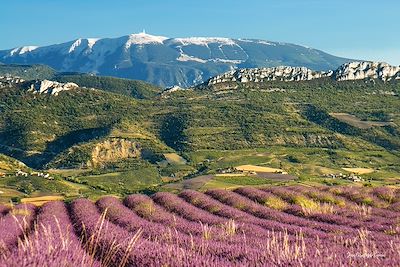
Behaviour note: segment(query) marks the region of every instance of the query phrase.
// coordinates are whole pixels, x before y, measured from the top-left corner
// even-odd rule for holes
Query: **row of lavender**
[[[212,190],[203,193],[187,190],[177,195],[169,193],[157,193],[150,197],[143,195],[131,195],[123,201],[113,197],[104,197],[95,203],[84,199],[76,200],[67,206],[61,202],[51,202],[38,209],[29,205],[20,205],[10,209],[0,206],[0,266],[222,266],[284,266],[291,265],[322,266],[374,265],[395,266],[400,260],[400,237],[399,233],[400,213],[397,207],[400,202],[400,191],[388,188],[378,188],[371,190],[360,188],[308,188],[298,187],[239,188],[234,191]]]

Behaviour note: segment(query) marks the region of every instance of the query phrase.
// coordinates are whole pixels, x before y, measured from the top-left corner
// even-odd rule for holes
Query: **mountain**
[[[337,57],[315,49],[293,44],[252,39],[208,38],[202,37],[180,38],[171,38],[140,33],[114,38],[95,39],[91,38],[80,38],[76,40],[64,43],[41,47],[33,46],[26,46],[0,51],[0,62],[7,64],[45,64],[60,72],[77,72],[142,80],[161,86],[170,86],[177,85],[185,87],[201,83],[214,76],[236,68],[274,67],[283,65],[292,66],[303,66],[315,70],[327,70],[336,68],[350,60],[343,58]]]
[[[199,176],[208,176],[225,169],[245,164],[254,164],[282,169],[304,181],[318,182],[331,184],[345,181],[329,179],[323,175],[343,172],[343,168],[361,168],[374,171],[364,178],[373,183],[398,183],[397,177],[400,172],[400,121],[399,80],[395,79],[395,68],[379,63],[360,62],[342,66],[345,72],[326,72],[326,76],[313,79],[319,73],[303,68],[278,67],[269,70],[274,80],[220,81],[206,90],[173,88],[165,95],[148,90],[152,85],[136,83],[123,79],[82,75],[66,75],[56,82],[43,80],[23,81],[14,77],[4,77],[0,91],[0,154],[8,156],[4,160],[0,157],[0,170],[2,165],[7,177],[0,179],[0,191],[4,187],[24,193],[61,193],[70,196],[112,194],[122,195],[139,190],[151,190],[174,180]],[[25,169],[16,164],[8,163],[21,161],[31,168],[53,173],[56,180],[50,181],[37,176],[13,177],[18,169]],[[348,80],[333,79],[338,75],[349,73]],[[145,99],[135,97],[134,92],[147,92]],[[257,69],[245,69],[250,74],[256,77]],[[358,72],[358,77],[372,77],[367,79],[353,80]],[[278,79],[278,73],[286,73],[283,80]],[[229,188],[229,182],[220,185]],[[97,85],[102,86],[101,90],[94,89]],[[381,66],[372,71],[373,66]],[[121,86],[122,90],[113,92]]]

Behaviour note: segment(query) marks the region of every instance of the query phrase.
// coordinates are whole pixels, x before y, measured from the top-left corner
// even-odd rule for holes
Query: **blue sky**
[[[78,0],[7,0],[1,2],[0,31],[0,49],[6,49],[24,45],[44,45],[63,42],[82,37],[115,37],[139,32],[145,29],[147,33],[172,37],[209,36],[244,38],[254,38],[295,43],[323,50],[336,55],[354,58],[386,61],[392,64],[400,65],[400,44],[399,23],[400,0],[337,0],[333,1],[315,0],[229,0]]]

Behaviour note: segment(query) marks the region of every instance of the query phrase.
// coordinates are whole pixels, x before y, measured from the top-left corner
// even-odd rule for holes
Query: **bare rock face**
[[[39,94],[44,94],[57,95],[62,91],[66,91],[78,88],[79,87],[77,84],[69,82],[70,83],[61,83],[54,81],[46,80],[42,80],[44,81],[37,81],[31,85],[28,91]]]
[[[100,143],[96,144],[92,151],[91,160],[93,165],[97,166],[107,162],[115,162],[124,159],[132,158],[136,158],[140,157],[141,153],[141,149],[139,144],[125,139],[115,138],[107,140]]]
[[[344,64],[336,70],[333,76],[335,80],[340,81],[348,80],[371,79],[378,79],[384,81],[389,81],[393,79],[397,80],[400,79],[400,67],[390,65],[386,63],[380,62],[353,62]]]
[[[185,89],[181,87],[176,85],[176,86],[169,87],[165,88],[161,94],[161,95],[165,97],[167,95],[174,92],[185,90]]]
[[[18,84],[25,82],[24,79],[20,78],[21,77],[5,76],[0,76],[0,89],[2,88],[11,87]]]
[[[365,61],[361,62],[352,62],[344,64],[334,71],[331,70],[326,72],[313,71],[304,67],[297,67],[283,66],[268,68],[240,69],[230,71],[212,78],[197,87],[202,88],[207,88],[207,87],[225,83],[260,83],[268,81],[306,81],[320,78],[329,77],[334,80],[339,81],[371,79],[378,79],[383,81],[400,80],[400,67],[394,66],[381,62],[372,62]]]
[[[243,83],[254,82],[277,81],[305,81],[324,77],[328,77],[332,75],[334,71],[324,72],[316,72],[304,67],[278,66],[280,67],[264,68],[244,69],[234,70],[221,75],[216,76],[212,78],[208,81],[208,85],[214,85],[219,83],[230,82],[239,82]]]

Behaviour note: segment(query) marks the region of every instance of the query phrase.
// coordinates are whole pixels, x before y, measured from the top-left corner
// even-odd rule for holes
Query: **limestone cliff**
[[[316,71],[303,67],[299,67],[283,66],[268,68],[239,69],[230,71],[220,75],[211,78],[206,82],[196,87],[202,89],[226,83],[240,83],[244,84],[249,83],[261,83],[271,81],[307,81],[320,78],[329,77],[336,81],[360,80],[365,79],[378,79],[383,81],[400,80],[400,67],[388,65],[387,63],[363,61],[361,62],[352,62],[341,65],[338,69],[324,72]]]
[[[400,67],[390,65],[386,63],[378,62],[353,62],[344,64],[337,69],[334,74],[333,78],[338,81],[351,80],[368,79],[366,78],[373,79],[378,79],[384,81],[388,81],[393,79],[397,80],[400,79]]]
[[[79,87],[77,84],[69,82],[70,83],[61,83],[53,81],[48,80],[44,80],[42,81],[37,81],[31,84],[29,89],[28,90],[34,93],[40,94],[44,94],[57,95],[62,91],[66,91],[78,88]]]
[[[112,138],[114,139],[109,139],[102,142],[96,144],[93,149],[91,155],[91,161],[93,165],[100,165],[107,162],[114,162],[125,159],[132,158],[136,158],[140,157],[141,152],[140,151],[140,145],[137,143],[129,140],[117,138]]]
[[[331,76],[333,72],[332,71],[326,72],[316,72],[304,67],[300,67],[280,66],[281,67],[266,68],[244,69],[240,69],[231,71],[221,75],[216,76],[208,80],[207,85],[212,85],[220,83],[229,82],[239,82],[244,83],[251,82],[280,81],[299,81],[310,80],[318,78],[327,77]]]

